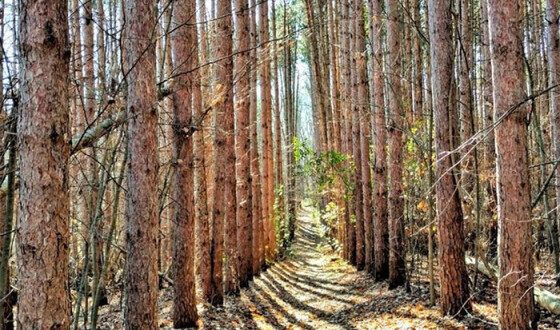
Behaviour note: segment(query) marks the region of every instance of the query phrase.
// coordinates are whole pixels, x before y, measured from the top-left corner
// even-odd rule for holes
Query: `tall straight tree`
[[[271,78],[269,40],[268,0],[265,0],[260,3],[259,8],[260,21],[259,28],[260,46],[261,50],[260,55],[260,60],[262,64],[260,70],[261,94],[261,113],[262,159],[262,209],[263,215],[265,244],[266,258],[272,259],[275,251],[273,214],[274,194],[273,146],[272,127],[272,109]]]
[[[472,0],[460,0],[460,31],[457,48],[459,53],[458,73],[459,72],[458,86],[459,93],[458,98],[459,112],[458,110],[460,140],[464,143],[470,139],[474,132],[473,101],[471,75],[473,63],[472,58],[472,52],[473,40],[471,22],[472,16],[470,12],[472,4]],[[473,218],[471,215],[473,208],[473,198],[470,197],[474,192],[475,179],[474,174],[475,170],[474,165],[475,160],[474,157],[475,152],[470,147],[462,149],[461,158],[462,162],[461,169],[461,184],[464,192],[463,201],[463,213],[469,220]],[[473,221],[468,221],[468,228],[473,228]]]
[[[523,49],[523,9],[520,2],[505,0],[488,0],[492,70],[494,114],[496,122],[500,121],[495,131],[497,163],[498,235],[499,272],[498,287],[498,319],[500,327],[504,329],[531,329],[535,318],[533,289],[534,275],[530,188],[528,162],[528,135],[526,119],[528,115],[529,106],[524,101],[525,97]]]
[[[345,121],[344,125],[345,137],[345,151],[347,155],[353,155],[353,150],[352,141],[353,137],[352,130],[352,79],[351,43],[350,36],[353,24],[351,24],[353,18],[350,17],[350,4],[349,0],[344,0],[341,11],[344,24],[342,31],[342,48],[344,51],[342,58],[343,77],[344,75],[345,103],[344,115]],[[347,253],[347,257],[350,263],[356,264],[356,232],[355,225],[351,220],[351,214],[355,212],[355,203],[347,202],[345,217],[346,237],[346,245],[345,249]]]
[[[265,240],[264,235],[262,203],[262,183],[259,162],[258,133],[257,122],[257,97],[256,93],[257,83],[257,69],[250,70],[251,79],[250,80],[251,88],[250,99],[250,134],[251,138],[250,159],[252,200],[253,242],[253,250],[254,254],[253,263],[253,275],[259,275],[265,261],[264,250],[264,244]],[[251,38],[251,61],[256,62],[257,56],[258,34],[257,22],[256,0],[252,0],[251,7],[251,24],[250,28]]]
[[[277,35],[276,12],[276,7],[275,0],[271,1],[272,8],[271,12],[272,18],[272,37],[273,41],[272,48],[273,55],[274,77],[274,130],[275,148],[274,152],[275,158],[275,187],[284,186],[283,171],[283,152],[281,122],[280,92],[279,88],[280,82],[279,83],[280,77],[279,78],[280,71],[278,64],[278,52],[279,54]],[[278,201],[279,216],[283,216],[284,212],[284,200],[285,194],[277,195]]]
[[[174,218],[174,272],[173,323],[175,328],[182,328],[196,325],[197,316],[195,292],[194,261],[195,236],[194,238],[195,223],[193,138],[188,135],[190,125],[192,124],[193,92],[194,73],[190,72],[194,59],[198,54],[193,52],[193,45],[197,43],[196,26],[195,0],[180,0],[174,2],[172,17],[173,30],[172,37],[172,51],[175,61],[175,70],[180,73],[174,81],[173,108],[173,163],[175,167],[174,194],[175,211]]]
[[[215,131],[214,138],[215,190],[223,187],[224,193],[214,193],[213,216],[213,229],[211,254],[213,263],[214,295],[211,302],[216,305],[221,305],[223,301],[223,290],[233,295],[238,290],[237,279],[237,248],[236,199],[234,121],[233,90],[233,61],[231,57],[233,46],[232,34],[231,1],[227,0],[219,0],[217,7],[217,14],[216,35],[214,49],[219,60],[215,68],[216,80],[216,88],[219,99],[215,110],[214,123]],[[221,288],[221,274],[223,255],[224,225],[227,230],[225,237],[226,253],[226,275],[224,288]]]
[[[356,265],[359,271],[365,268],[365,259],[364,220],[362,171],[361,136],[361,120],[360,115],[362,111],[362,79],[361,75],[366,68],[359,61],[359,53],[360,55],[358,36],[359,24],[363,25],[363,21],[358,19],[359,16],[358,11],[360,0],[350,0],[349,15],[350,19],[351,54],[352,68],[351,66],[352,96],[352,111],[351,115],[352,121],[352,142],[353,158],[355,165],[355,182],[354,195],[356,242]]]
[[[18,227],[16,232],[18,269],[18,311],[17,315],[18,329],[69,329],[71,322],[71,305],[68,281],[69,275],[69,214],[68,165],[70,153],[69,108],[69,80],[70,46],[68,36],[68,2],[64,0],[22,0],[19,30],[21,59],[21,112],[18,128],[20,190]]]
[[[156,59],[154,33],[156,26],[155,4],[153,0],[127,0],[125,4],[126,30],[126,52],[128,97],[127,102],[128,130],[128,214],[127,237],[127,263],[125,279],[125,289],[126,303],[124,328],[129,329],[154,329],[159,328],[157,310],[158,282],[157,246],[159,232],[158,225],[158,202],[157,179],[158,169],[157,130],[158,126],[156,80]]]
[[[452,149],[450,131],[450,121],[451,113],[457,111],[455,103],[450,102],[451,82],[453,71],[453,52],[441,50],[452,50],[452,0],[429,0],[430,24],[430,41],[432,77],[432,95],[435,118],[436,168],[436,189],[438,228],[440,240],[438,245],[439,249],[441,298],[441,310],[444,315],[456,315],[470,309],[468,279],[465,261],[463,223],[461,204],[456,182],[451,169],[453,164],[450,155]]]
[[[236,23],[237,55],[235,65],[235,74],[237,83],[235,108],[237,133],[236,138],[236,156],[237,160],[236,173],[238,182],[237,187],[237,226],[238,244],[240,257],[239,272],[240,287],[246,287],[253,274],[253,225],[250,156],[251,141],[250,136],[250,72],[251,66],[249,53],[251,41],[250,30],[251,31],[248,0],[236,0]]]
[[[224,148],[225,152],[220,154],[226,158],[226,183],[225,188],[226,192],[225,196],[226,210],[226,231],[225,240],[226,254],[225,293],[235,295],[239,293],[239,268],[237,236],[237,219],[236,212],[237,208],[236,187],[236,164],[235,141],[235,122],[233,84],[233,30],[232,7],[231,0],[221,0],[218,4],[218,17],[223,18],[222,24],[218,25],[218,40],[221,44],[220,48],[223,53],[218,52],[223,60],[222,64],[219,70],[224,70],[221,76],[224,80],[218,82],[218,84],[222,84],[225,92],[223,100],[224,104],[224,116],[223,129],[226,135]]]
[[[374,236],[374,249],[375,277],[378,281],[387,279],[389,275],[389,268],[388,264],[389,258],[388,247],[389,243],[388,238],[387,180],[386,153],[385,149],[386,141],[386,134],[384,96],[383,65],[383,55],[382,34],[383,24],[381,23],[383,0],[369,0],[370,8],[370,20],[373,24],[370,34],[373,50],[373,57],[369,60],[373,62],[373,74],[374,94],[372,102],[374,109],[374,127],[373,131],[374,153],[373,175],[374,189],[374,212],[373,216]]]
[[[550,86],[554,86],[560,83],[560,39],[558,30],[559,26],[559,11],[558,1],[552,0],[547,0],[546,15],[548,43],[549,84]],[[551,91],[550,108],[551,106],[551,118],[553,149],[554,159],[560,159],[560,89],[557,87]],[[557,167],[555,175],[556,179],[556,199],[559,200],[560,196],[560,167]],[[556,223],[557,229],[557,233],[560,232],[560,211],[557,207]],[[560,237],[551,235],[557,241],[553,243],[558,247]],[[557,285],[560,285],[560,277],[557,281]]]
[[[406,283],[404,227],[404,207],[402,174],[403,168],[403,142],[404,112],[402,102],[400,74],[401,66],[400,41],[402,37],[401,32],[401,23],[398,0],[385,0],[387,19],[387,34],[386,38],[387,50],[386,64],[389,74],[387,92],[389,120],[388,124],[389,140],[389,155],[388,159],[389,177],[388,216],[389,228],[389,287],[394,288]]]
[[[361,155],[361,165],[362,199],[360,202],[362,204],[364,252],[364,267],[368,272],[373,273],[374,269],[373,258],[373,235],[372,212],[371,170],[370,155],[370,145],[371,117],[369,112],[367,64],[366,39],[364,16],[364,3],[360,0],[356,2],[355,10],[356,14],[355,25],[355,54],[357,63],[356,78],[358,97],[356,105],[359,111],[359,122],[360,128],[359,147]]]
[[[210,233],[206,177],[206,162],[205,153],[204,130],[199,127],[197,131],[193,134],[194,144],[194,175],[195,195],[196,217],[196,228],[199,245],[199,267],[198,271],[203,299],[209,301],[211,294],[211,283],[212,279],[210,263]],[[201,70],[194,71],[193,108],[193,116],[198,123],[204,116],[202,98]],[[199,67],[199,48],[201,52],[205,47],[199,47],[198,39],[193,44],[193,54],[194,67]],[[196,5],[200,8],[199,13],[205,11],[204,6],[199,4],[204,0],[198,0]],[[204,30],[201,26],[200,40],[202,45],[206,42],[202,32]],[[197,30],[200,25],[194,25]],[[201,13],[201,16],[205,15]]]

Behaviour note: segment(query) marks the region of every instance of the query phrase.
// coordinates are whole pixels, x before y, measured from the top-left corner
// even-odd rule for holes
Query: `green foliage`
[[[288,249],[290,236],[289,229],[289,214],[287,214],[284,204],[284,185],[277,185],[275,188],[274,216],[274,220],[276,237],[279,256],[282,257]]]
[[[321,217],[321,232],[323,236],[327,239],[327,241],[333,250],[340,248],[340,244],[335,238],[336,236],[334,232],[337,228],[337,223],[339,218],[343,211],[340,206],[333,202],[329,202],[321,213],[320,217]]]
[[[337,194],[341,193],[346,199],[351,198],[353,191],[353,184],[352,179],[355,169],[355,165],[349,156],[335,151],[329,151],[320,153],[316,153],[310,145],[308,141],[302,141],[295,137],[293,142],[294,148],[294,153],[296,165],[294,174],[299,178],[311,181],[311,190],[307,191],[308,195],[313,199],[330,193]]]
[[[307,200],[319,206],[316,210],[317,214],[313,214],[320,220],[320,231],[332,249],[335,250],[339,248],[340,244],[336,239],[339,226],[339,222],[344,212],[344,207],[339,205],[342,200],[349,201],[352,199],[354,188],[353,178],[355,174],[355,165],[350,156],[334,151],[330,151],[318,153],[311,147],[308,141],[303,141],[295,138],[293,143],[294,147],[295,167],[294,174],[298,180],[308,180],[306,194]],[[327,198],[333,199],[327,202]]]

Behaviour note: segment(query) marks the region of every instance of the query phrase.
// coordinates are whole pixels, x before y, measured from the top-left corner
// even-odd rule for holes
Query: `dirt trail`
[[[267,271],[254,279],[248,288],[241,290],[240,297],[227,297],[223,307],[213,307],[205,303],[198,303],[200,318],[198,324],[200,329],[352,329],[455,329],[460,328],[491,329],[495,328],[495,307],[490,307],[486,317],[478,312],[473,316],[466,318],[463,323],[447,318],[442,318],[435,307],[427,307],[429,296],[426,283],[413,286],[412,294],[402,289],[388,290],[386,283],[375,283],[370,275],[358,271],[334,253],[321,236],[319,220],[315,217],[312,206],[305,206],[298,212],[298,225],[295,243],[290,257],[269,267]],[[119,300],[116,296],[110,305],[102,308],[100,319],[100,329],[121,329],[122,313],[118,307]],[[172,288],[161,290],[160,301],[160,327],[166,329],[172,329],[171,315],[172,307]]]
[[[295,246],[293,248],[293,256],[272,266],[264,273],[253,281],[248,289],[242,290],[240,299],[236,301],[232,300],[223,308],[203,309],[201,327],[208,329],[353,329],[461,328],[462,324],[449,319],[442,319],[435,309],[426,308],[422,297],[413,297],[402,290],[389,291],[386,284],[375,283],[365,272],[358,272],[339,257],[321,240],[318,220],[313,217],[313,209],[309,205],[299,211]]]

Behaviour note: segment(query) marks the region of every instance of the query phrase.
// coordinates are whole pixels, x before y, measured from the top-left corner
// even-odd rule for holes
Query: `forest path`
[[[320,224],[311,205],[305,205],[298,213],[298,224],[292,256],[271,266],[268,270],[251,282],[250,287],[241,291],[240,299],[227,299],[226,305],[221,308],[202,308],[200,327],[206,329],[409,329],[459,328],[463,325],[449,319],[442,319],[436,309],[425,307],[426,293],[418,293],[413,296],[401,289],[389,291],[385,283],[375,283],[369,275],[364,272],[359,272],[332,251],[320,234]]]

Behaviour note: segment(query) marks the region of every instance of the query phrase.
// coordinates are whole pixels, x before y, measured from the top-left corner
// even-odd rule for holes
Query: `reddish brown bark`
[[[196,307],[194,268],[195,226],[193,141],[192,137],[187,135],[192,119],[193,73],[179,75],[174,82],[173,107],[173,163],[175,167],[174,196],[175,209],[174,220],[175,227],[174,234],[174,252],[173,277],[174,281],[173,312],[172,318],[175,329],[194,326],[198,317]],[[186,72],[193,67],[193,57],[198,55],[193,52],[193,44],[197,42],[195,25],[187,24],[195,21],[195,0],[181,0],[175,2],[173,6],[173,16],[174,31],[172,35],[172,41],[173,57],[176,62],[174,67],[177,72]]]
[[[350,24],[351,49],[352,99],[352,142],[353,158],[355,166],[354,197],[356,241],[356,265],[359,271],[365,268],[365,245],[363,191],[362,163],[361,140],[362,135],[361,128],[361,115],[364,109],[363,94],[365,86],[363,85],[365,73],[365,62],[362,64],[361,52],[363,44],[363,21],[360,17],[360,1],[356,0],[350,0],[349,18],[351,19]]]
[[[71,323],[71,305],[68,281],[69,275],[69,224],[68,163],[70,154],[69,107],[69,79],[70,47],[68,37],[68,1],[22,0],[19,31],[22,78],[20,91],[22,108],[18,128],[18,138],[20,173],[19,221],[16,234],[18,269],[18,310],[17,317],[18,327],[24,329],[68,329]]]
[[[250,71],[250,124],[250,137],[251,141],[250,154],[251,187],[252,193],[253,249],[254,256],[253,261],[253,275],[259,275],[265,261],[264,250],[264,236],[262,202],[262,182],[260,173],[259,162],[258,135],[257,120],[257,97],[256,93],[257,83],[257,72],[256,67]],[[257,0],[252,0],[251,5],[251,23],[250,27],[251,41],[251,59],[254,63],[257,58],[258,32],[256,21],[256,17],[257,13],[255,4]]]
[[[216,65],[215,73],[216,77],[216,90],[219,100],[215,108],[214,126],[215,130],[214,137],[214,164],[215,168],[214,187],[221,192],[215,191],[213,202],[213,231],[211,249],[212,269],[213,279],[211,303],[215,305],[223,304],[223,292],[235,294],[237,290],[237,229],[235,213],[236,209],[235,178],[234,110],[233,105],[233,61],[231,57],[233,47],[232,40],[232,33],[231,2],[227,0],[220,0],[218,6],[216,29],[216,37],[214,47],[216,58],[220,59]],[[224,254],[223,249],[224,237],[225,235],[225,280],[224,287],[222,287],[222,265]]]
[[[374,114],[374,127],[373,131],[374,149],[373,179],[375,192],[374,193],[374,209],[373,220],[374,232],[375,276],[376,280],[382,280],[387,279],[389,275],[388,224],[388,202],[386,156],[385,146],[387,138],[385,119],[383,79],[383,60],[382,27],[381,19],[382,15],[383,0],[370,0],[370,11],[371,15],[370,19],[373,23],[373,28],[370,32],[371,34],[374,53],[372,60],[374,62],[373,71],[373,75],[374,95],[373,100]]]
[[[470,8],[472,5],[470,0],[460,0],[460,35],[458,48],[459,56],[459,116],[459,133],[461,143],[466,143],[472,136],[474,132],[473,101],[471,77],[471,72],[473,64],[472,57],[472,45],[471,18]],[[461,183],[464,193],[462,197],[464,217],[471,221],[467,221],[467,232],[471,231],[474,226],[473,215],[475,175],[474,177],[475,167],[475,152],[472,148],[473,143],[468,143],[469,147],[462,150],[461,155]]]
[[[549,85],[554,86],[560,83],[560,39],[558,31],[559,25],[558,1],[551,0],[547,0],[546,15],[548,42]],[[553,153],[555,159],[560,159],[560,89],[557,87],[551,91],[550,105],[551,113],[552,138],[553,144]],[[556,168],[556,201],[560,200],[560,167]],[[560,211],[557,207],[557,232],[560,232]],[[560,237],[552,237],[557,241],[553,243],[558,247]]]
[[[452,149],[450,131],[450,117],[452,112],[457,111],[454,103],[450,102],[451,84],[453,72],[453,55],[451,51],[442,53],[441,49],[452,49],[452,23],[451,2],[447,0],[430,0],[429,5],[430,15],[430,36],[432,75],[432,88],[435,128],[436,157],[436,191],[439,240],[439,248],[441,299],[441,309],[443,314],[453,316],[470,310],[468,280],[465,262],[463,223],[463,219],[460,200],[456,182],[451,169],[453,164],[450,155]]]
[[[260,69],[261,89],[261,129],[263,150],[262,161],[262,209],[264,225],[265,253],[267,259],[274,260],[275,250],[275,235],[273,215],[274,195],[273,143],[272,130],[272,104],[271,85],[270,70],[269,33],[268,0],[261,2],[258,8],[260,17],[259,33],[261,49],[260,56],[260,60],[262,64]]]
[[[357,147],[360,153],[360,163],[355,165],[361,166],[361,180],[362,186],[361,190],[362,198],[359,202],[362,208],[363,224],[363,233],[362,237],[364,246],[363,265],[367,271],[373,273],[374,268],[373,261],[373,235],[372,212],[371,170],[370,155],[370,126],[371,120],[368,104],[368,85],[367,66],[366,37],[363,6],[362,1],[356,1],[355,14],[355,47],[356,67],[356,86],[358,95],[356,103],[359,113],[360,134]]]
[[[401,37],[400,19],[398,0],[386,0],[387,26],[387,35],[386,39],[388,52],[386,57],[389,80],[388,97],[388,107],[389,121],[388,125],[389,139],[389,155],[388,159],[389,177],[388,219],[389,225],[389,288],[394,288],[405,284],[406,280],[405,255],[406,251],[404,237],[404,204],[402,174],[403,168],[403,143],[404,111],[402,103],[401,84],[399,73],[401,72],[401,55],[399,50]]]
[[[495,131],[497,162],[498,219],[499,223],[498,243],[499,265],[498,296],[498,319],[500,327],[504,329],[531,329],[535,317],[533,287],[534,276],[530,189],[527,142],[528,136],[526,120],[529,108],[527,103],[523,104],[525,97],[523,50],[523,12],[520,2],[504,0],[489,0],[488,4],[492,67],[494,112],[496,120],[502,120]]]
[[[200,280],[202,296],[205,301],[210,301],[211,293],[211,285],[212,277],[210,265],[210,219],[208,209],[206,170],[205,143],[204,136],[205,136],[204,123],[193,135],[194,143],[194,174],[195,196],[196,220],[196,229],[198,241],[198,264],[199,268],[198,273]],[[202,101],[201,70],[194,71],[193,108],[193,117],[198,123],[204,115]],[[203,53],[205,41],[204,36],[204,28],[200,27],[201,48],[197,41],[193,45],[193,55],[194,66],[198,67],[200,61],[198,56],[199,52]],[[204,7],[199,5],[201,11]]]
[[[344,139],[345,153],[349,156],[353,155],[352,113],[352,94],[351,45],[350,35],[352,24],[352,20],[349,15],[350,11],[350,1],[344,0],[341,11],[343,24],[342,33],[342,48],[344,52],[342,57],[343,77],[343,85],[345,92],[345,107],[343,112],[344,122]],[[356,260],[356,235],[355,224],[352,220],[352,214],[354,213],[355,205],[350,199],[346,204],[345,217],[346,242],[345,251],[349,262],[355,264]]]
[[[237,218],[236,213],[238,201],[236,197],[236,165],[235,142],[235,123],[233,85],[233,32],[232,5],[230,0],[222,0],[218,2],[218,16],[223,22],[219,23],[217,31],[218,35],[217,40],[220,44],[218,52],[219,58],[223,58],[216,71],[222,71],[216,75],[221,79],[217,82],[222,85],[225,93],[223,98],[224,106],[223,111],[224,119],[222,128],[225,135],[225,144],[220,155],[225,158],[226,163],[225,172],[226,177],[225,184],[225,201],[226,205],[225,244],[226,253],[225,288],[225,293],[235,295],[239,294],[239,269],[237,233]],[[218,185],[215,187],[222,187]]]
[[[251,42],[249,9],[247,0],[236,0],[236,36],[237,42],[236,49],[238,53],[235,64],[235,74],[237,78],[235,110],[237,131],[236,138],[236,149],[237,165],[236,170],[237,182],[237,233],[239,253],[240,254],[239,273],[240,287],[248,287],[248,281],[252,278],[253,270],[253,225],[250,156],[251,141],[250,136],[250,71],[251,67],[249,51]]]
[[[155,7],[153,0],[129,0],[125,2],[126,32],[126,52],[128,95],[128,162],[129,168],[128,181],[127,265],[125,279],[125,294],[126,298],[125,329],[154,329],[159,328],[157,310],[158,284],[157,254],[158,228],[158,206],[157,177],[158,170],[157,129],[158,120],[155,65],[156,61],[154,34],[156,27]]]

